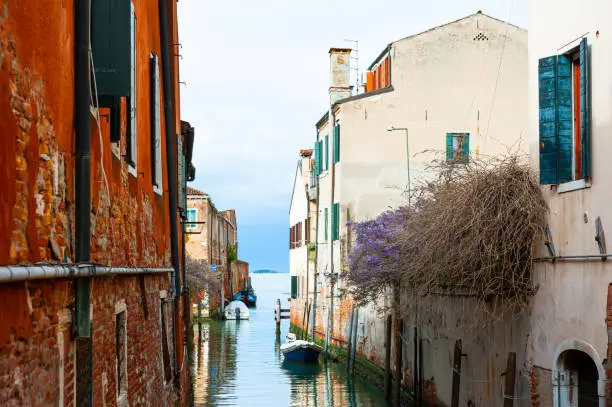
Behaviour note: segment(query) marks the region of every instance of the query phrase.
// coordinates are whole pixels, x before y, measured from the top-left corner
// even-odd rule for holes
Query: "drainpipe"
[[[91,166],[90,161],[91,142],[90,119],[89,114],[91,85],[90,54],[91,8],[91,0],[76,0],[75,5],[75,125],[76,138],[75,143],[75,258],[77,264],[90,263],[90,243],[91,181]],[[79,354],[76,361],[78,367],[85,370],[86,374],[79,374],[76,379],[77,402],[81,405],[92,406],[92,350],[90,308],[91,287],[90,278],[76,279],[75,286],[76,340],[78,348],[86,347],[88,351]]]
[[[169,205],[169,217],[171,236],[171,256],[172,266],[174,270],[174,287],[175,298],[174,302],[173,325],[173,333],[175,345],[174,359],[175,375],[178,373],[178,359],[177,355],[179,350],[176,345],[180,291],[180,271],[178,241],[177,210],[177,177],[175,148],[174,143],[175,139],[173,105],[172,107],[170,70],[171,68],[169,50],[170,45],[169,40],[166,3],[166,0],[158,0],[160,27],[160,35],[162,62],[164,106],[168,183]]]

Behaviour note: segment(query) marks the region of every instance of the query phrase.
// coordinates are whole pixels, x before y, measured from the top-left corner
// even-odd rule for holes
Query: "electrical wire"
[[[503,60],[508,39],[509,30],[510,26],[510,22],[513,12],[514,0],[510,0],[510,4],[509,15],[508,19],[506,23],[506,31],[504,41],[502,46],[496,79],[494,89],[490,106],[489,115],[485,135],[483,142],[485,149],[486,147],[487,140],[489,137],[489,130],[493,109],[494,111],[494,106],[500,78],[501,74],[501,69],[503,64]]]

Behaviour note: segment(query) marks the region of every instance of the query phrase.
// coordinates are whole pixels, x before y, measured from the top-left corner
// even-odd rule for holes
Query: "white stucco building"
[[[467,159],[484,155],[496,155],[508,152],[528,152],[528,72],[527,31],[479,12],[472,15],[390,43],[373,62],[369,69],[365,94],[352,95],[349,82],[350,49],[331,49],[330,108],[316,124],[314,175],[304,190],[317,189],[315,205],[310,210],[311,223],[315,226],[309,240],[316,245],[316,255],[309,267],[310,278],[308,295],[298,295],[292,303],[292,323],[301,327],[306,299],[311,306],[316,292],[316,313],[306,319],[315,321],[315,330],[320,338],[328,326],[332,344],[341,344],[346,340],[351,299],[346,296],[341,275],[346,266],[345,255],[353,240],[348,224],[372,218],[407,201],[407,189],[428,176],[427,165],[434,159]],[[384,355],[384,317],[372,307],[362,307],[359,311],[358,341],[360,356],[381,365]],[[429,397],[437,403],[450,405],[450,385],[452,366],[441,373],[431,367],[432,381],[440,382],[439,393],[434,392]],[[462,406],[473,398],[480,401],[476,405],[494,405],[502,388],[494,383],[487,394],[479,389],[476,395],[462,395]],[[304,269],[292,249],[291,272],[299,282]],[[441,360],[452,359],[452,346],[445,343],[439,351]],[[298,219],[293,212],[303,210],[304,205],[292,203],[290,217],[292,222]],[[500,355],[499,367],[505,363],[505,355]],[[399,131],[386,131],[391,127]]]
[[[529,143],[533,165],[539,169],[543,191],[550,208],[549,222],[551,251],[541,247],[540,257],[555,257],[554,263],[549,260],[537,264],[534,277],[539,287],[533,306],[530,341],[531,359],[538,382],[538,392],[543,395],[543,406],[605,406],[612,398],[607,387],[612,335],[612,265],[597,255],[609,253],[601,243],[606,230],[612,230],[612,188],[609,183],[612,172],[608,155],[612,147],[612,36],[607,29],[612,27],[612,2],[605,0],[537,0],[531,2],[529,49]]]

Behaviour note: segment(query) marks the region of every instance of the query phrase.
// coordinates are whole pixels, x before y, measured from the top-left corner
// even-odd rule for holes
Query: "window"
[[[298,283],[297,276],[291,276],[291,297],[292,299],[296,299],[297,297],[298,287]]]
[[[335,202],[332,206],[332,241],[340,240],[339,239],[339,234],[340,208],[340,204]]]
[[[170,382],[172,373],[171,367],[169,346],[168,335],[168,324],[167,322],[169,319],[167,315],[168,302],[166,298],[161,298],[161,305],[160,309],[161,317],[162,344],[163,370],[164,379],[166,383]]]
[[[187,211],[187,221],[185,227],[186,230],[192,230],[197,228],[199,226],[193,222],[197,222],[197,209],[195,208],[188,208]]]
[[[340,156],[340,125],[336,125],[334,128],[333,149],[333,160],[334,164],[339,162]]]
[[[584,179],[590,176],[590,123],[589,100],[589,60],[587,39],[583,38],[578,46],[567,53],[540,59],[538,68],[539,88],[540,184],[557,184]]]
[[[329,137],[327,134],[325,137],[325,156],[324,160],[325,164],[325,170],[328,170],[329,168]]]
[[[128,127],[126,149],[126,158],[131,167],[136,168],[137,157],[136,144],[137,133],[136,130],[137,126],[136,117],[136,59],[136,21],[133,3],[131,6],[131,35],[130,39],[131,63],[130,92],[128,99],[128,108],[129,112],[128,117],[129,126]]]
[[[315,143],[315,175],[320,175],[323,170],[322,162],[323,158],[323,150],[322,142],[321,140],[316,142]]]
[[[161,136],[161,121],[160,98],[160,87],[159,68],[158,55],[152,54],[150,58],[150,71],[151,98],[150,102],[151,112],[151,159],[152,183],[161,194],[162,180],[162,171]]]
[[[469,133],[447,133],[446,138],[446,161],[452,161],[466,163],[469,161]]]
[[[117,393],[118,398],[127,396],[127,346],[126,315],[126,311],[124,310],[115,314],[116,323],[115,330],[116,356],[116,363],[117,375],[116,379]]]
[[[324,236],[326,242],[328,239],[328,208],[325,208],[324,211]]]

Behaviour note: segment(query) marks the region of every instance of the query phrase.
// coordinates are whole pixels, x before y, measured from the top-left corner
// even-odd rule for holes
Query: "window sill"
[[[589,188],[591,187],[591,183],[584,179],[579,179],[581,180],[577,180],[564,183],[558,185],[557,187],[557,191],[559,194],[573,191],[578,190]]]
[[[162,195],[163,197],[163,189],[158,187],[159,186],[154,185],[153,188],[154,193],[161,197]]]

